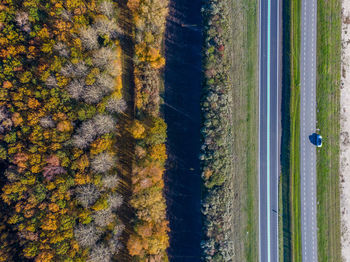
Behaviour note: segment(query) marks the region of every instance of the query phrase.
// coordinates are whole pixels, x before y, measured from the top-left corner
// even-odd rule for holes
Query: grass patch
[[[284,260],[283,256],[284,246],[283,234],[280,232],[283,232],[283,210],[282,191],[282,183],[279,183],[278,186],[279,193],[278,191],[279,196],[278,201],[279,201],[278,206],[279,221],[278,221],[279,243],[278,242],[279,248],[279,262],[283,262]]]
[[[234,206],[235,214],[234,219],[235,233],[232,237],[235,244],[235,261],[258,261],[259,254],[258,253],[259,240],[258,231],[258,189],[257,168],[258,146],[258,58],[258,2],[255,0],[239,0],[237,1],[232,1],[232,27],[233,33],[232,44],[233,48],[232,57],[232,79],[233,83],[232,92],[233,101],[232,106],[232,124],[233,146],[232,144],[234,158],[233,169],[233,186],[235,194]]]
[[[282,193],[280,196],[282,204],[282,217],[283,229],[280,235],[280,242],[283,246],[280,249],[280,261],[301,261],[301,232],[300,209],[300,62],[300,29],[301,7],[301,0],[290,0],[284,2],[283,13],[283,29],[284,35],[283,40],[284,44],[283,49],[283,69],[282,114],[282,151],[281,155],[282,175],[281,181]]]
[[[301,230],[300,186],[300,62],[301,28],[300,24],[301,18],[301,0],[291,0],[291,10],[292,24],[291,31],[292,45],[291,52],[292,56],[291,63],[292,61],[291,88],[291,150],[290,155],[291,167],[290,171],[291,179],[291,189],[290,187],[292,209],[291,224],[292,232],[291,236],[292,246],[292,261],[301,261],[301,255],[302,251],[301,242]]]
[[[246,231],[248,233],[245,245],[245,251],[246,261],[256,261],[258,256],[258,225],[257,221],[258,215],[257,191],[258,187],[257,178],[257,169],[258,143],[257,138],[258,112],[257,103],[251,103],[247,102],[247,120],[246,124],[247,128],[246,173],[247,197],[246,207],[247,217],[247,222]],[[257,4],[256,0],[246,1],[248,7],[246,19],[247,23],[247,55],[248,61],[246,69],[247,73],[247,101],[258,101],[257,83],[257,64],[258,58],[257,47],[258,43],[257,8]]]
[[[323,262],[341,261],[340,228],[340,208],[339,175],[339,135],[340,131],[339,116],[340,100],[339,102],[340,90],[341,40],[341,0],[329,0],[327,1],[318,1],[318,9],[317,62],[317,126],[324,139],[324,143],[322,148],[317,150],[317,199],[318,203],[317,210],[318,242],[318,257],[319,261]]]

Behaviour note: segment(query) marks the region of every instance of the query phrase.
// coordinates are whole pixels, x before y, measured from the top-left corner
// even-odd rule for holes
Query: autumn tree
[[[132,187],[132,196],[129,204],[135,209],[136,215],[134,230],[129,239],[127,245],[130,254],[134,257],[135,261],[167,261],[166,249],[169,245],[168,229],[168,222],[166,218],[166,206],[163,192],[164,184],[163,179],[164,163],[167,157],[165,145],[166,135],[166,125],[159,113],[159,105],[160,101],[159,92],[161,82],[159,69],[164,66],[165,60],[161,53],[161,45],[165,28],[168,1],[164,0],[155,1],[147,0],[142,1],[136,0],[129,0],[127,4],[133,15],[134,27],[135,55],[134,59],[135,63],[134,75],[135,89],[135,103],[137,119],[133,121],[129,128],[130,133],[136,142],[135,154],[136,160],[133,164]]]

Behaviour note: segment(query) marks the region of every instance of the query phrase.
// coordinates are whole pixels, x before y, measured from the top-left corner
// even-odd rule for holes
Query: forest
[[[0,2],[0,60],[0,158],[2,164],[0,226],[1,234],[0,261],[167,261],[166,249],[169,244],[165,199],[163,195],[163,175],[166,158],[166,125],[159,111],[159,86],[161,81],[160,72],[165,63],[161,50],[162,40],[167,12],[167,1],[137,0],[122,1],[72,0],[32,0],[20,1],[5,0]],[[127,61],[132,62],[133,85],[125,85],[125,74]],[[125,50],[124,45],[133,50],[131,58],[129,50]]]
[[[167,205],[170,201],[165,194],[165,177],[168,166],[174,164],[169,158],[167,140],[167,128],[163,108],[164,74],[166,51],[164,41],[171,0],[1,0],[0,5],[0,225],[0,261],[70,262],[77,261],[102,262],[117,261],[164,262],[169,261],[167,250],[171,244],[169,216]],[[232,178],[231,121],[226,121],[232,113],[232,97],[231,60],[230,1],[212,0],[202,4],[202,53],[202,87],[200,103],[201,129],[197,131],[201,141],[199,156],[201,183],[201,204],[199,208],[202,214],[201,256],[192,261],[231,261],[234,251],[232,240],[234,229],[231,223],[233,192]]]

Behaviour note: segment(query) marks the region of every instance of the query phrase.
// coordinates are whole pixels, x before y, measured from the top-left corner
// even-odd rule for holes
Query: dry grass
[[[235,261],[258,261],[258,197],[257,162],[258,152],[258,80],[257,76],[258,64],[258,54],[257,50],[258,42],[258,27],[257,20],[258,2],[255,0],[239,0],[233,2],[232,11],[233,21],[232,28],[233,32],[232,47],[233,45],[232,59],[233,69],[232,74],[233,84],[232,93],[233,97],[232,110],[232,124],[233,144],[232,146],[234,158],[232,171],[235,196],[234,197],[234,227],[235,225],[233,240],[235,244]]]
[[[318,237],[318,258],[320,262],[341,262],[340,226],[340,203],[339,180],[339,145],[340,123],[339,115],[340,103],[340,92],[341,38],[341,0],[318,1],[318,12],[317,63],[317,125],[324,139],[324,143],[322,148],[317,150],[317,198],[318,204],[317,215]]]

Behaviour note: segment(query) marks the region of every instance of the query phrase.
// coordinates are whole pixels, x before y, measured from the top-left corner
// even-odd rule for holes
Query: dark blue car
[[[322,136],[318,134],[316,134],[316,146],[318,147],[322,147]]]

